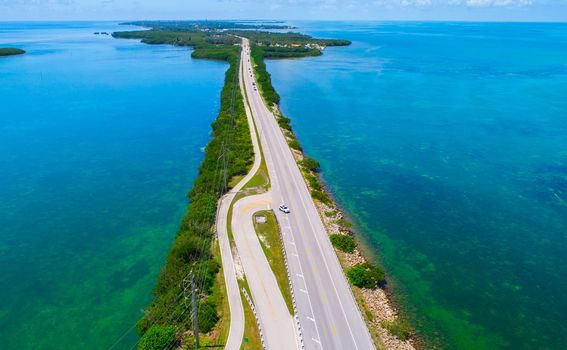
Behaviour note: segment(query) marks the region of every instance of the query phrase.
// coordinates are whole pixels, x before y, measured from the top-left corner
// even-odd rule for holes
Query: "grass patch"
[[[241,349],[245,350],[252,349],[262,349],[262,346],[259,329],[257,322],[252,310],[241,289],[245,288],[249,296],[251,296],[249,287],[246,279],[242,280],[238,280],[238,282],[240,289],[241,298],[243,303],[245,320],[245,325],[241,348]],[[245,340],[249,340],[246,342]]]
[[[274,213],[270,210],[256,212],[255,216],[263,215],[266,216],[266,223],[259,224],[254,220],[255,231],[260,238],[260,242],[264,252],[269,262],[271,268],[276,278],[278,285],[291,315],[294,314],[290,287],[285,264],[285,259],[281,242],[278,224]]]
[[[213,294],[217,295],[216,299],[218,300],[218,312],[219,320],[207,341],[208,345],[226,344],[226,340],[228,339],[228,335],[230,320],[230,309],[224,277],[224,272],[222,266],[220,247],[217,240],[214,241],[215,257],[221,267],[215,279],[213,290]]]

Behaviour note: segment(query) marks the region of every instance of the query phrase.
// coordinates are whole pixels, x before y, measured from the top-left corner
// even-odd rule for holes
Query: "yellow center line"
[[[333,327],[331,327],[333,335],[336,336],[337,334],[336,329],[334,325],[331,326]]]
[[[323,302],[326,303],[327,301],[325,293],[322,293],[321,297],[322,297]]]

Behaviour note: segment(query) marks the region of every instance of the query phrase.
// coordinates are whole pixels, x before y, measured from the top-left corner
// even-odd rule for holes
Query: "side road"
[[[220,199],[216,219],[216,232],[219,243],[225,281],[229,303],[230,315],[230,327],[225,349],[230,350],[239,350],[241,346],[243,338],[245,321],[243,303],[237,280],[233,257],[227,230],[228,214],[231,205],[236,195],[242,188],[254,175],[258,170],[261,164],[261,159],[259,143],[255,132],[253,119],[250,111],[246,102],[244,102],[255,156],[253,165],[248,174],[228,193]],[[239,75],[241,80],[242,62],[239,71]],[[244,97],[244,91],[241,83],[241,92]]]
[[[267,349],[274,350],[278,349],[285,350],[297,349],[298,342],[296,338],[293,318],[290,314],[274,274],[264,253],[253,225],[254,213],[261,210],[268,210],[273,207],[271,197],[269,193],[245,197],[236,202],[233,207],[232,230],[234,238],[257,312],[262,326]]]

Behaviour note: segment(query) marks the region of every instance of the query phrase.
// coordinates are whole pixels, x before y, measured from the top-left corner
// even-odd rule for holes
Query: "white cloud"
[[[504,7],[523,6],[527,6],[533,4],[533,0],[449,0],[448,3],[450,5],[463,5],[469,7]]]

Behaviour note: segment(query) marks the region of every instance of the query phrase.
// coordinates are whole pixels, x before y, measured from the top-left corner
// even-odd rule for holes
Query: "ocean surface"
[[[226,65],[218,62],[191,60],[189,50],[163,46],[148,46],[133,40],[118,40],[105,35],[93,35],[95,31],[128,30],[115,23],[0,23],[0,46],[15,46],[29,51],[26,55],[0,59],[0,350],[110,349],[128,349],[138,341],[133,327],[151,298],[151,291],[185,210],[187,192],[191,187],[210,135],[210,123],[216,118]]]
[[[386,267],[398,300],[429,345],[451,349],[565,349],[567,337],[567,24],[364,22],[298,22],[299,30],[319,37],[353,40],[353,46],[327,49],[322,57],[268,62],[275,88],[282,95],[282,111],[289,117],[306,152],[321,161],[325,181],[356,224],[368,248]]]

